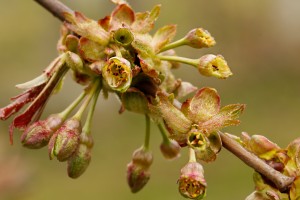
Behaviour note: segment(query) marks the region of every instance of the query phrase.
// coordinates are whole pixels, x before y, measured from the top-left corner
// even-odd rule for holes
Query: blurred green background
[[[243,130],[251,134],[263,134],[283,147],[300,135],[299,117],[300,107],[300,0],[253,0],[249,1],[219,0],[159,0],[137,1],[131,0],[130,3],[136,11],[150,10],[156,4],[163,4],[161,13],[154,30],[166,24],[178,24],[177,40],[194,27],[204,27],[216,38],[217,45],[211,49],[196,50],[185,48],[176,49],[179,55],[196,58],[208,53],[223,54],[235,75],[226,81],[202,77],[191,67],[184,65],[174,73],[184,80],[188,80],[199,87],[208,86],[215,87],[221,95],[223,105],[231,103],[247,103],[247,108],[241,119],[241,126],[226,129],[226,131],[239,135]],[[112,95],[107,102],[100,98],[92,130],[95,142],[92,161],[86,173],[76,180],[68,179],[65,163],[48,160],[47,149],[37,150],[29,150],[21,147],[19,140],[20,133],[16,132],[14,145],[9,147],[8,130],[9,121],[0,123],[0,199],[9,200],[91,199],[124,200],[183,199],[177,191],[176,182],[181,168],[187,161],[187,153],[184,149],[180,158],[173,161],[165,161],[159,151],[160,137],[157,127],[152,127],[151,145],[155,158],[151,171],[152,177],[147,186],[139,194],[131,194],[126,182],[126,165],[130,160],[132,152],[142,144],[144,132],[144,117],[139,115],[126,112],[122,115],[118,115],[119,103]],[[0,0],[0,58],[1,62],[0,85],[0,107],[6,105],[11,97],[20,92],[13,86],[31,79],[36,76],[57,56],[56,43],[59,36],[60,22],[45,10],[33,1],[9,0]],[[252,175],[253,171],[223,148],[216,162],[204,165],[208,187],[207,200],[236,200],[243,199],[253,190]],[[110,13],[114,6],[109,0],[64,0],[63,2],[75,10],[81,11],[89,17],[99,19]],[[58,95],[53,96],[46,109],[44,116],[58,112],[65,108],[80,91],[82,87],[74,85],[69,76],[63,91]]]

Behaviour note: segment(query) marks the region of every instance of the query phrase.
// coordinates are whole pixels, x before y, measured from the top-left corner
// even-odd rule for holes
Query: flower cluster
[[[67,162],[68,175],[72,178],[77,178],[84,172],[90,163],[93,144],[91,132],[91,124],[95,107],[101,90],[106,98],[109,93],[115,93],[121,103],[120,114],[126,110],[146,115],[146,136],[144,145],[133,153],[132,160],[127,167],[127,180],[132,192],[137,192],[145,186],[150,177],[150,169],[153,159],[153,155],[149,149],[150,131],[150,123],[151,119],[157,125],[162,135],[161,152],[166,159],[174,159],[180,155],[180,149],[187,146],[190,150],[190,160],[186,166],[182,168],[180,177],[178,181],[179,191],[184,197],[195,199],[202,199],[206,193],[206,182],[203,175],[204,171],[199,161],[211,162],[215,160],[222,146],[221,138],[218,131],[224,127],[239,124],[238,116],[246,106],[242,104],[232,104],[220,108],[220,97],[214,88],[205,87],[199,90],[190,83],[176,79],[171,70],[177,68],[181,62],[195,67],[201,75],[225,79],[233,75],[223,56],[210,54],[194,59],[178,57],[173,49],[185,45],[195,48],[206,48],[214,46],[216,42],[207,30],[200,28],[196,28],[190,31],[179,40],[173,41],[176,33],[176,25],[167,25],[157,30],[153,35],[148,34],[152,29],[160,11],[160,5],[155,6],[150,12],[134,12],[127,2],[114,0],[116,7],[111,14],[97,21],[88,18],[79,12],[69,13],[64,13],[65,21],[62,27],[61,34],[57,47],[59,55],[43,72],[40,76],[26,83],[17,85],[17,87],[26,91],[12,98],[12,103],[0,109],[0,119],[4,120],[17,113],[27,104],[30,105],[14,118],[9,130],[11,143],[13,139],[14,127],[22,131],[21,142],[27,148],[36,149],[48,146],[50,160],[56,157],[59,162]],[[68,71],[72,72],[72,77],[77,83],[85,86],[84,91],[64,110],[59,113],[51,115],[44,119],[40,119],[44,108],[51,95],[58,93],[62,86],[64,78]],[[83,114],[89,106],[88,113],[83,125]],[[195,92],[192,97],[182,102],[178,101]],[[74,115],[69,115],[78,107]]]

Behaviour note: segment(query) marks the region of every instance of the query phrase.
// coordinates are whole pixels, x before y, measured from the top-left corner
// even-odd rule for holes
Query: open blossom
[[[103,67],[102,72],[103,77],[110,88],[117,91],[124,92],[130,87],[132,79],[132,74],[131,67],[129,61],[123,58],[113,57],[111,58],[110,58],[106,65]]]
[[[158,107],[167,127],[169,130],[172,138],[179,142],[183,146],[188,145],[196,150],[197,159],[209,162],[214,160],[216,158],[216,154],[220,151],[222,144],[220,137],[217,131],[223,127],[240,124],[238,118],[240,113],[245,109],[245,105],[241,104],[230,104],[220,109],[220,98],[215,89],[209,88],[202,88],[190,99],[186,100],[182,105],[180,109],[176,108],[168,98],[168,97],[161,93],[159,95],[160,100]]]

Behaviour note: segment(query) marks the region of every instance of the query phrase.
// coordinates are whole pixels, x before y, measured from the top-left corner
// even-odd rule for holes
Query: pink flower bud
[[[132,163],[136,165],[138,165],[145,169],[149,168],[153,161],[153,156],[151,152],[147,151],[142,147],[134,151],[134,152],[132,156]]]
[[[160,145],[160,149],[163,155],[166,159],[174,159],[180,156],[180,152],[181,148],[179,144],[174,140],[169,140],[169,142],[164,142]]]
[[[127,181],[132,193],[135,193],[139,191],[146,185],[150,178],[150,172],[142,167],[132,162],[130,162],[127,166]]]
[[[77,148],[79,143],[79,139],[81,131],[81,124],[79,120],[77,119],[69,119],[61,126],[51,138],[50,142],[49,143],[49,151],[50,159],[52,159],[55,155],[59,161],[65,161],[70,158]]]
[[[59,115],[55,114],[54,115],[50,115],[46,120],[38,121],[27,127],[21,137],[21,141],[23,145],[24,146],[29,148],[36,149],[41,148],[48,144],[49,141],[54,131],[55,131],[60,127],[63,122],[63,120]]]
[[[150,175],[149,168],[153,161],[153,158],[152,153],[144,149],[144,147],[138,148],[140,149],[135,150],[132,156],[132,160],[127,166],[127,181],[130,188],[133,193],[135,193],[142,189],[146,184],[150,178]]]
[[[179,187],[179,191],[181,195],[187,198],[194,199],[201,199],[205,197],[207,185],[203,175],[204,171],[202,165],[196,162],[189,162],[181,169],[181,173],[180,177],[178,181]]]

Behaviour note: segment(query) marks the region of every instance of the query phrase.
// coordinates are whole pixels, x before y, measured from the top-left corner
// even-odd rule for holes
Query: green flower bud
[[[210,47],[214,46],[216,43],[214,39],[207,30],[206,30],[202,28],[198,28],[191,30],[184,38],[185,44],[194,48],[197,48]]]
[[[80,141],[78,147],[71,157],[68,160],[67,164],[67,168],[68,176],[72,178],[77,178],[83,174],[89,165],[89,164],[91,160],[91,152],[93,145],[93,140],[92,136],[87,134],[83,131],[80,136]]]
[[[68,159],[67,166],[68,176],[72,178],[77,178],[83,174],[89,165],[89,164],[91,160],[91,148],[90,148],[85,144],[79,144],[79,145],[74,154]]]
[[[179,144],[174,140],[170,140],[167,142],[168,141],[163,142],[160,146],[160,149],[163,155],[166,159],[174,159],[180,156],[180,152],[181,148]]]
[[[47,145],[53,133],[60,127],[63,122],[63,118],[56,114],[52,115],[50,115],[47,119],[39,121],[38,121],[27,127],[21,137],[21,141],[23,145],[24,146],[28,148],[35,149],[41,148]]]
[[[110,58],[107,64],[103,67],[102,72],[103,77],[108,85],[112,90],[115,90],[120,92],[124,92],[130,87],[132,79],[132,73],[129,61],[123,58],[117,57],[113,57],[111,58]]]
[[[198,69],[201,74],[205,76],[213,76],[217,78],[223,79],[227,78],[232,75],[232,73],[223,56],[219,55],[208,54],[203,56],[199,59]]]
[[[79,138],[81,131],[81,124],[79,120],[75,119],[71,119],[67,120],[55,133],[51,138],[49,144],[49,151],[50,159],[52,159],[54,155],[55,156],[56,156],[59,161],[65,161],[70,158],[77,148],[79,143]]]
[[[69,51],[65,53],[66,62],[67,66],[71,68],[74,71],[82,72],[84,71],[83,67],[84,69],[83,63],[80,57],[76,54]]]
[[[78,47],[79,41],[78,37],[77,37],[73,35],[68,35],[65,40],[65,44],[67,48],[67,50],[72,51],[70,52],[77,53],[78,51]]]
[[[121,98],[122,104],[126,110],[128,110],[132,112],[140,113],[141,114],[145,114],[149,112],[148,103],[148,101],[144,93],[139,90],[135,88],[130,88],[124,93],[122,93]]]
[[[181,169],[181,173],[180,177],[178,181],[179,189],[180,194],[186,198],[195,199],[199,200],[204,198],[205,197],[207,184],[204,178],[204,171],[202,165],[196,162],[189,162]]]
[[[115,41],[119,44],[123,46],[126,46],[130,45],[133,40],[134,40],[134,36],[131,31],[127,28],[119,28],[119,29],[115,31],[113,37]]]

